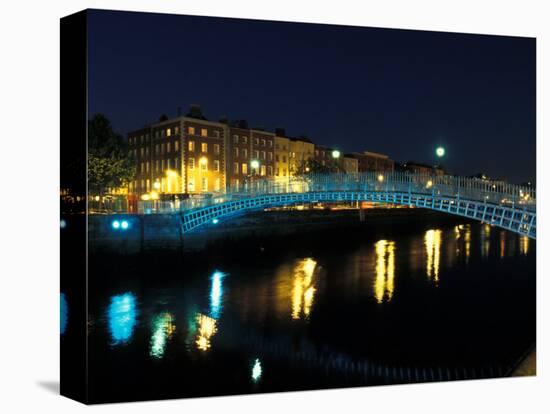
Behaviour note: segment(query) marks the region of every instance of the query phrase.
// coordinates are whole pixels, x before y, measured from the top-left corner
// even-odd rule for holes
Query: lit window
[[[208,150],[208,144],[206,143],[201,143],[201,152],[206,153]]]
[[[189,141],[188,144],[188,151],[193,152],[195,151],[195,142],[193,141]]]
[[[207,129],[205,128],[201,128],[201,136],[206,137],[207,137],[208,133],[207,135]]]
[[[167,128],[166,133],[166,134],[169,138],[172,134],[171,133],[171,128]]]
[[[248,172],[248,168],[246,167],[248,167],[247,163],[242,163],[242,174],[247,174]]]
[[[188,134],[194,135],[195,133],[195,127],[190,127],[192,126],[188,127]]]
[[[189,158],[188,160],[189,170],[194,170],[195,166],[195,159],[193,158]]]
[[[214,171],[218,172],[220,169],[220,165],[219,160],[214,160],[214,164],[213,165]]]
[[[216,178],[215,183],[215,191],[219,191],[220,189],[220,178]]]
[[[260,168],[260,174],[261,176],[265,176],[266,174],[266,167],[265,165],[261,165]]]

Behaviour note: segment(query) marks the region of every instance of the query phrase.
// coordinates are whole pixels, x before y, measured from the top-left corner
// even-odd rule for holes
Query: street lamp
[[[336,150],[333,150],[332,152],[332,156],[334,159],[338,159],[339,158],[341,154],[340,155],[340,151]]]
[[[437,156],[437,157],[442,158],[445,154],[445,148],[440,146],[438,147],[437,147],[435,151]]]
[[[257,170],[258,169],[260,165],[258,160],[252,160],[250,164],[252,169],[255,170]]]

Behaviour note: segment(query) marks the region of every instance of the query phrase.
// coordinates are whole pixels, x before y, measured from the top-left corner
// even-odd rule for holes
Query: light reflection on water
[[[426,273],[429,280],[433,280],[435,283],[439,282],[440,260],[440,254],[442,241],[441,237],[442,231],[438,229],[429,229],[425,234],[424,241],[426,249],[427,258],[426,259]]]
[[[108,322],[109,329],[113,345],[115,346],[125,344],[131,340],[137,320],[136,299],[134,294],[128,292],[123,294],[112,296],[110,302],[107,312]]]
[[[395,264],[395,241],[380,240],[375,243],[375,251],[376,257],[374,295],[378,303],[382,303],[385,299],[389,302],[392,298],[394,290]]]
[[[164,355],[167,343],[172,337],[176,329],[174,321],[174,316],[167,312],[165,312],[155,317],[152,324],[152,331],[153,331],[150,344],[150,357],[161,359]]]
[[[345,314],[347,330],[353,325],[355,316],[369,322],[365,335],[376,331],[372,329],[378,308],[384,315],[387,309],[407,309],[400,305],[411,289],[420,289],[424,299],[432,300],[450,282],[457,284],[457,274],[462,274],[488,260],[509,260],[510,255],[517,257],[534,253],[536,246],[527,238],[502,231],[492,234],[490,226],[466,224],[446,227],[435,227],[406,237],[384,234],[384,238],[372,238],[336,260],[329,253],[309,252],[300,257],[293,256],[276,259],[266,267],[242,266],[244,276],[226,264],[225,272],[217,271],[188,276],[199,280],[196,284],[179,286],[170,293],[175,299],[166,300],[151,294],[155,302],[164,304],[161,309],[151,310],[140,303],[139,319],[152,322],[138,324],[137,296],[130,291],[112,296],[107,307],[107,331],[112,347],[132,343],[131,349],[137,349],[136,343],[143,341],[143,355],[158,360],[159,367],[178,353],[200,361],[210,360],[228,349],[247,356],[239,363],[249,384],[251,380],[257,388],[268,382],[273,369],[272,361],[255,348],[230,348],[228,337],[243,336],[252,331],[270,345],[272,332],[293,332],[292,347],[301,347],[303,337],[312,342],[307,329],[328,331],[327,304],[336,303],[337,309]],[[63,312],[68,307],[62,294],[62,314],[61,333],[67,324]],[[363,339],[357,331],[348,335],[360,344]],[[429,306],[445,306],[434,301]]]
[[[292,319],[298,319],[307,318],[310,314],[316,289],[315,289],[313,281],[314,274],[317,263],[316,261],[310,258],[305,258],[297,263],[294,268],[293,279],[291,310],[291,315]]]

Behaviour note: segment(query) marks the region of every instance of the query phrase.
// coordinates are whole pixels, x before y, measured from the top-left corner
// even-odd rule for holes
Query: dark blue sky
[[[535,39],[524,38],[258,21],[124,12],[91,11],[89,23],[89,112],[102,112],[111,119],[117,131],[124,134],[158,118],[163,113],[174,117],[179,106],[185,114],[191,103],[200,104],[207,118],[217,121],[222,114],[234,119],[247,119],[250,125],[270,129],[283,126],[290,135],[305,134],[317,143],[335,146],[346,152],[368,150],[386,153],[398,161],[413,160],[432,163],[435,146],[442,145],[448,150],[444,164],[458,174],[474,174],[481,171],[516,182],[535,180],[536,118],[536,74]]]

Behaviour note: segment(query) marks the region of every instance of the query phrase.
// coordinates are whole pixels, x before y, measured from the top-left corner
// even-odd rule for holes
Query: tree
[[[88,185],[89,193],[93,194],[102,195],[110,188],[117,188],[127,184],[134,178],[136,171],[135,161],[129,152],[128,145],[121,135],[116,133],[113,129],[110,121],[103,114],[96,114],[88,123]]]
[[[318,161],[314,159],[309,159],[301,162],[298,166],[295,172],[294,171],[295,176],[306,176],[312,174],[325,174],[331,172],[331,168],[325,165],[323,165]]]

